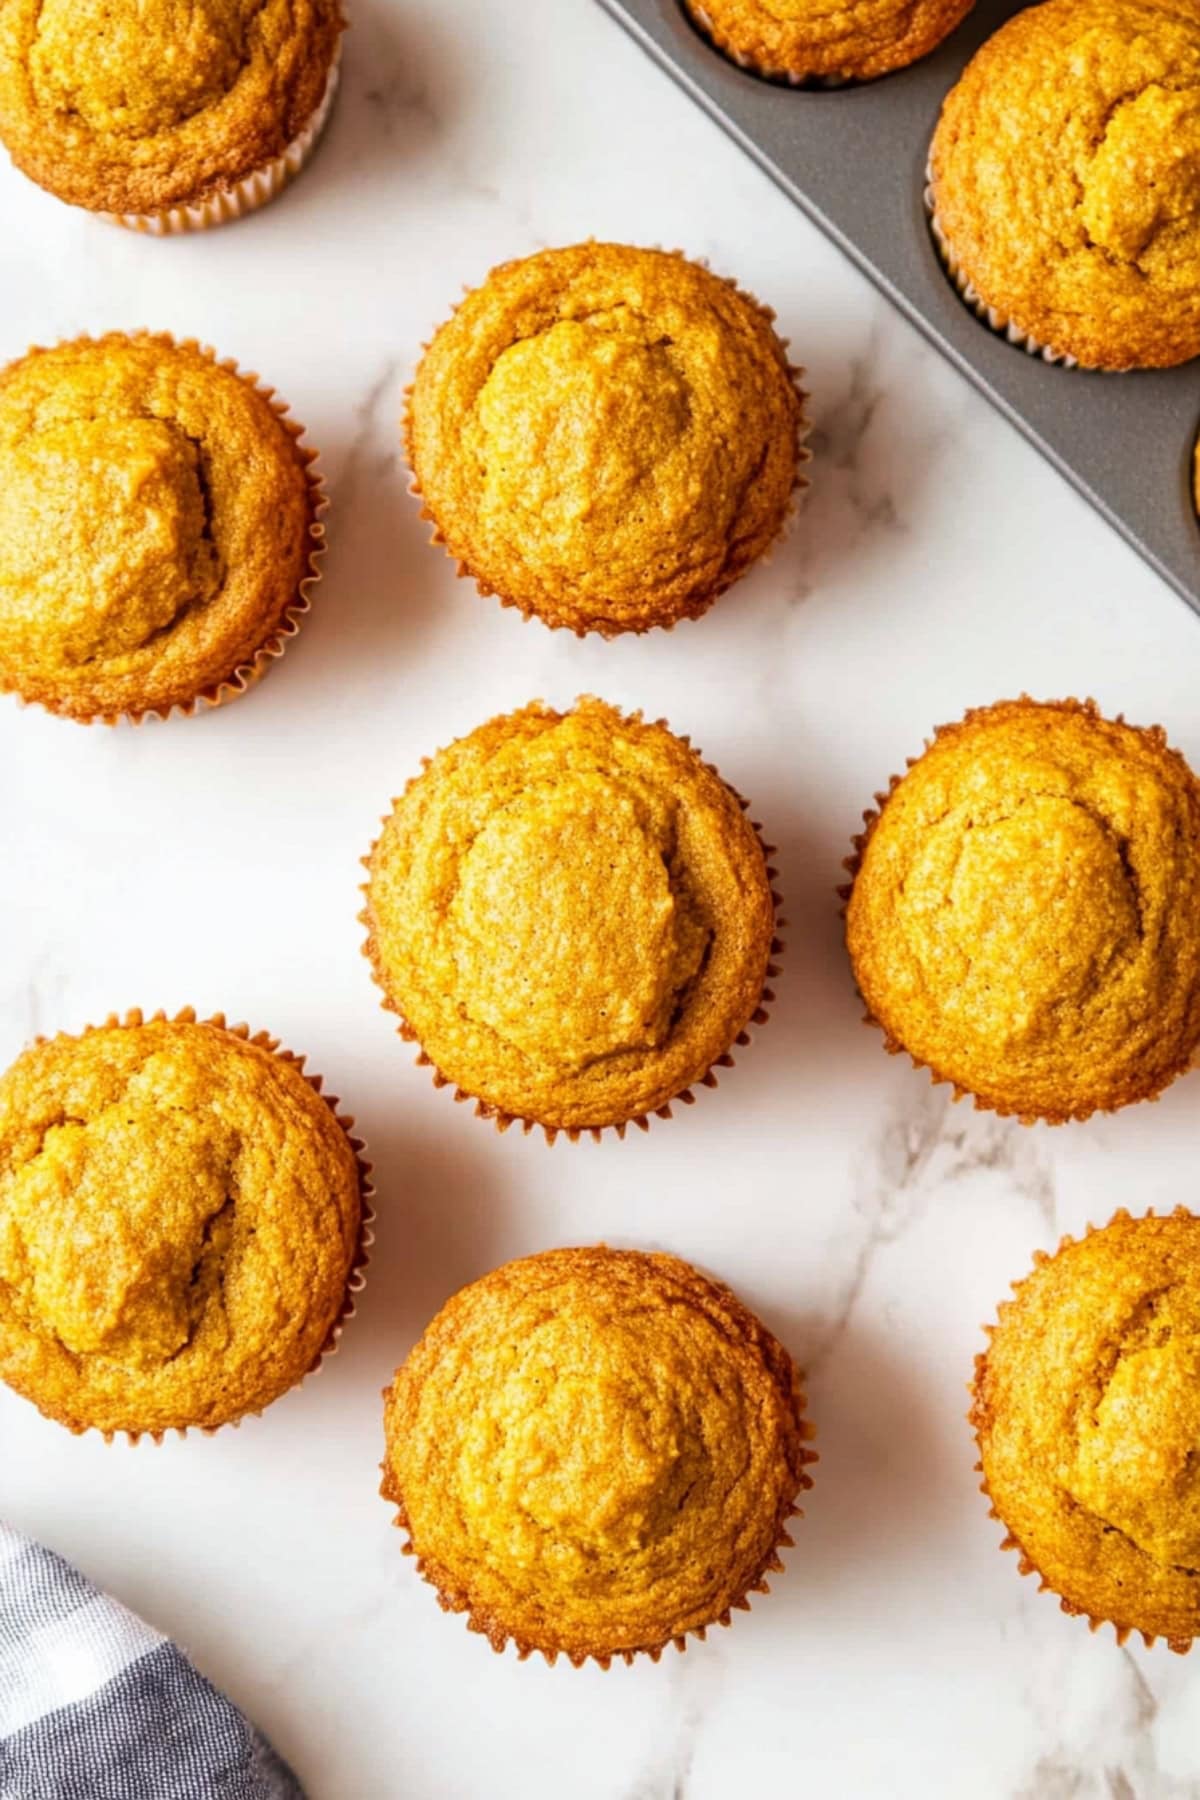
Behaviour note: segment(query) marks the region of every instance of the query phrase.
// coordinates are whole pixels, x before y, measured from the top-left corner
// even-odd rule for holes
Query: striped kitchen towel
[[[192,1666],[180,1649],[89,1582],[65,1560],[0,1522],[0,1800],[305,1800],[293,1774],[239,1710]]]

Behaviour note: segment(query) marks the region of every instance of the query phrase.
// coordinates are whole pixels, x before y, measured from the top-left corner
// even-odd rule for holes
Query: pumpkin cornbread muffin
[[[437,754],[394,804],[367,862],[366,949],[385,998],[442,1082],[452,1082],[503,1127],[515,1119],[572,1134],[666,1115],[671,1099],[691,1100],[691,1083],[716,1084],[711,1070],[764,1014],[775,929],[772,871],[738,797],[686,742],[666,729],[586,697],[565,715],[538,702],[489,722]]]
[[[687,9],[715,45],[740,64],[761,74],[798,83],[808,81],[839,82],[876,77],[908,65],[934,50],[971,10],[975,0],[827,0],[683,0]]]
[[[789,1355],[727,1288],[674,1257],[600,1248],[554,1250],[508,1264],[461,1291],[437,1315],[385,1394],[386,1448],[381,1493],[397,1506],[420,1570],[446,1610],[464,1612],[498,1652],[511,1637],[520,1654],[566,1655],[574,1663],[659,1653],[748,1606],[748,1594],[766,1591],[800,1493],[811,1485],[803,1393]]]
[[[846,937],[859,989],[888,1043],[997,1112],[1058,1123],[1154,1096],[1188,1066],[1200,1036],[1200,787],[1159,728],[1141,729],[1101,718],[1092,702],[1035,702],[1026,698],[968,712],[962,724],[939,728],[926,752],[882,796],[850,863]]]
[[[367,1166],[357,1158],[358,1143],[298,1058],[219,1019],[199,1024],[190,1010],[171,1021],[132,1014],[75,1037],[61,1035],[30,1048],[0,1078],[0,1378],[70,1430],[159,1434],[192,1426],[212,1429],[260,1410],[302,1379],[334,1344],[359,1286],[368,1243]]]
[[[1171,1218],[1133,1218],[1125,1211],[1078,1243],[1066,1237],[1055,1256],[1036,1255],[1034,1270],[1001,1306],[988,1349],[977,1361],[971,1418],[979,1443],[984,1490],[1008,1533],[1003,1547],[1020,1551],[1022,1573],[1036,1572],[1068,1612],[1115,1625],[1120,1642],[1134,1629],[1184,1652],[1200,1630],[1200,1491],[1195,1476],[1200,1454],[1200,1220],[1180,1208]]]
[[[112,334],[36,350],[0,371],[0,687],[81,722],[212,705],[241,693],[280,655],[307,608],[323,536],[324,487],[312,466],[316,455],[270,393],[196,345],[154,335]]]
[[[156,232],[194,228],[236,216],[270,198],[296,173],[314,144],[332,98],[343,15],[336,0],[106,0],[5,0],[0,7],[0,136],[20,169],[59,198]]]
[[[728,282],[677,254],[593,242],[546,252],[498,267],[466,298],[428,346],[409,396],[404,432],[415,489],[447,550],[481,590],[553,626],[611,636],[697,617],[763,553],[784,527],[800,477],[802,398],[771,313]]]
[[[979,51],[945,103],[932,145],[931,174],[935,226],[956,279],[988,313],[992,324],[1060,358],[1108,370],[1176,365],[1200,353],[1200,8],[1191,0],[1168,6],[1153,0],[1046,0],[1008,21]]]

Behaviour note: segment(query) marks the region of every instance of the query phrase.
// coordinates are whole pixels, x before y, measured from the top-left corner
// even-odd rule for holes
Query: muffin
[[[944,104],[931,152],[931,194],[936,230],[956,279],[1000,327],[1059,358],[1106,370],[1176,365],[1200,353],[1200,7],[1171,7],[1149,0],[1046,0],[1008,21],[979,51]]]
[[[974,0],[853,0],[832,8],[818,0],[684,0],[685,7],[708,37],[732,59],[762,75],[797,83],[810,81],[832,84],[875,77],[906,66],[933,51],[970,11]]]
[[[282,652],[305,611],[323,537],[324,488],[313,467],[316,453],[297,442],[302,433],[268,391],[205,349],[160,335],[115,333],[34,351],[0,371],[0,688],[79,721],[194,710],[198,700],[213,706],[246,690]]]
[[[1091,702],[1037,702],[1024,698],[969,712],[960,725],[944,727],[870,814],[850,867],[846,938],[859,990],[888,1043],[991,1110],[1059,1123],[1155,1096],[1191,1062],[1200,1033],[1200,790],[1184,759],[1167,747],[1162,731],[1104,720]]]
[[[61,199],[153,232],[184,230],[221,222],[260,205],[285,185],[304,163],[325,121],[333,95],[343,17],[338,0],[157,0],[8,0],[0,9],[0,137],[20,170]]]
[[[0,1379],[72,1431],[160,1435],[169,1429],[214,1428],[257,1412],[298,1383],[333,1346],[359,1286],[369,1240],[366,1177],[357,1142],[298,1058],[219,1019],[199,1024],[190,1010],[172,1021],[133,1014],[75,1037],[60,1035],[26,1050],[0,1079]]]
[[[670,1100],[691,1100],[691,1083],[716,1084],[711,1071],[765,1014],[775,930],[774,895],[762,845],[733,790],[663,723],[648,724],[590,697],[563,715],[538,702],[491,721],[436,755],[396,801],[367,862],[366,950],[388,1006],[437,1072],[503,1127],[515,1119],[576,1135],[666,1113]]]
[[[469,1613],[469,1625],[500,1651],[511,1638],[520,1654],[566,1655],[574,1664],[660,1652],[749,1605],[748,1594],[768,1591],[764,1575],[779,1568],[797,1495],[811,1485],[803,1395],[790,1356],[728,1289],[676,1258],[599,1247],[548,1251],[504,1266],[456,1294],[435,1318],[386,1392],[382,1495],[400,1509],[397,1521],[445,1610]]]
[[[1003,1547],[1020,1551],[1022,1573],[1036,1572],[1068,1612],[1115,1625],[1120,1641],[1135,1630],[1185,1651],[1200,1630],[1200,1356],[1200,1220],[1180,1207],[1171,1218],[1133,1218],[1125,1211],[1078,1243],[1066,1238],[1053,1258],[1041,1253],[1012,1301],[1002,1303],[986,1354],[978,1357],[971,1418],[980,1446],[983,1489],[1009,1534]]]
[[[549,625],[610,636],[698,617],[765,552],[786,523],[801,475],[802,396],[770,313],[738,288],[678,254],[588,242],[502,265],[465,299],[426,349],[409,396],[404,432],[415,489],[447,550],[479,588]]]

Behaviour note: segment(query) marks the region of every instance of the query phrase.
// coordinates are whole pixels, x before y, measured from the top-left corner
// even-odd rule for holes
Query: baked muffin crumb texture
[[[523,1658],[535,1650],[576,1663],[659,1655],[750,1604],[793,1541],[787,1527],[815,1460],[799,1379],[788,1355],[727,1288],[675,1258],[597,1247],[546,1252],[500,1268],[458,1294],[438,1314],[385,1394],[387,1445],[381,1494],[399,1508],[396,1522],[445,1610],[458,1612],[499,1651],[511,1640]]]
[[[1194,4],[1160,5],[1154,0],[1046,0],[1015,15],[980,49],[946,100],[931,148],[932,193],[938,224],[959,273],[997,317],[1059,357],[1106,370],[1175,365],[1200,354],[1200,10]]]
[[[713,1086],[753,1024],[765,1024],[779,952],[773,865],[741,798],[661,721],[651,725],[586,696],[566,715],[538,703],[491,721],[433,758],[394,803],[366,865],[365,953],[404,1038],[419,1044],[418,1060],[502,1130],[515,1121],[572,1138],[669,1116],[673,1101],[692,1102],[694,1085]]]
[[[847,943],[860,992],[886,1043],[988,1110],[1056,1124],[1155,1096],[1191,1064],[1200,1034],[1200,784],[1162,731],[1104,719],[1092,701],[1036,702],[1027,698],[972,710],[956,725],[939,727],[925,752],[881,794],[847,863]]]
[[[0,1079],[0,1378],[71,1430],[160,1438],[168,1429],[213,1429],[256,1412],[314,1370],[335,1345],[362,1286],[373,1236],[370,1173],[359,1138],[300,1058],[278,1048],[276,1039],[215,1017],[199,1024],[190,1007],[173,1019],[133,1012],[76,1036],[39,1039]]]
[[[1054,1255],[1036,1252],[1032,1272],[998,1308],[997,1323],[985,1328],[990,1347],[976,1359],[971,1422],[980,1450],[981,1489],[1006,1533],[1000,1548],[1017,1552],[1020,1571],[1057,1595],[1063,1612],[1087,1618],[1092,1631],[1110,1622],[1121,1644],[1136,1630],[1150,1647],[1158,1636],[1182,1654],[1200,1629],[1200,1330],[1200,1220],[1180,1206],[1169,1218],[1120,1209],[1109,1223],[1077,1240],[1065,1235]]]
[[[83,722],[215,706],[243,692],[280,656],[310,606],[324,543],[327,502],[315,450],[298,442],[303,433],[271,390],[197,343],[150,333],[109,335],[32,351],[0,372],[0,688]]]
[[[802,478],[803,395],[769,310],[682,254],[591,242],[503,264],[464,299],[430,341],[407,396],[404,432],[414,491],[449,555],[482,592],[576,634],[638,632],[700,615],[765,552],[784,526]]]

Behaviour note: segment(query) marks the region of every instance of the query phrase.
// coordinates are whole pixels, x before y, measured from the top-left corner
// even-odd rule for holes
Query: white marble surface
[[[200,335],[278,384],[323,450],[334,496],[327,578],[300,642],[254,696],[203,720],[108,732],[0,705],[0,1059],[34,1035],[135,1004],[223,1008],[302,1047],[358,1116],[377,1160],[381,1219],[371,1283],[336,1364],[240,1431],[132,1449],[72,1438],[0,1391],[0,1507],[175,1635],[264,1725],[319,1800],[717,1800],[756,1795],[1153,1800],[1200,1795],[1200,1662],[1094,1637],[1019,1578],[976,1491],[963,1391],[984,1319],[1035,1248],[1116,1208],[1193,1199],[1199,1075],[1155,1105],[1054,1133],[956,1110],[860,1026],[832,891],[862,805],[934,722],[1007,693],[1089,693],[1140,722],[1158,719],[1200,764],[1200,624],[586,0],[355,0],[344,87],[326,144],[297,187],[254,220],[189,241],[139,241],[68,210],[0,168],[0,356],[74,331],[145,324]],[[358,946],[356,868],[381,808],[427,749],[534,695],[564,703],[582,689],[668,717],[716,758],[778,840],[791,932],[775,1017],[716,1092],[649,1136],[568,1146],[496,1135],[428,1084],[378,1008]],[[703,1647],[605,1674],[496,1657],[417,1580],[376,1493],[381,1385],[435,1308],[457,1286],[514,1254],[599,1237],[681,1252],[728,1277],[808,1364],[822,1460],[807,1519],[772,1595]],[[818,428],[811,500],[788,544],[701,623],[643,641],[577,643],[481,601],[427,545],[397,459],[396,414],[421,342],[459,289],[502,258],[591,234],[685,246],[772,301],[808,370]]]

